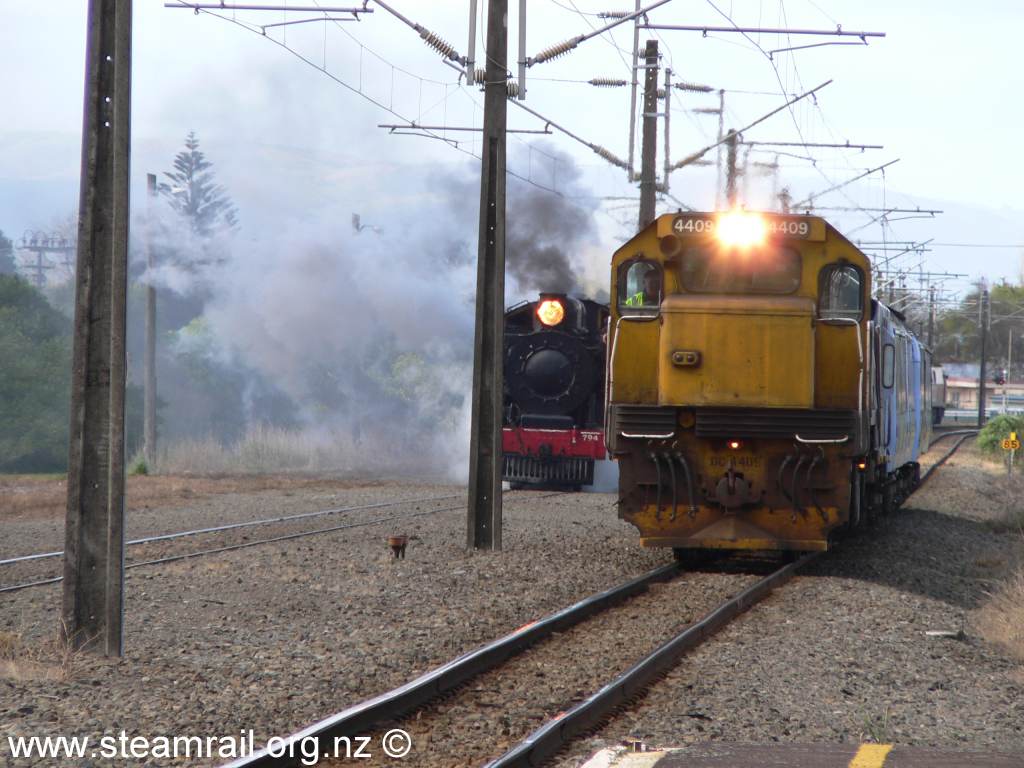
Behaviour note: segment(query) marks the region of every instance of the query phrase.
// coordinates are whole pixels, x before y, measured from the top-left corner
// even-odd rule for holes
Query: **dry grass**
[[[387,433],[376,433],[357,439],[347,434],[287,430],[255,424],[237,443],[225,446],[213,438],[184,441],[167,447],[155,463],[156,472],[162,474],[258,474],[288,472],[338,472],[380,476],[381,472],[438,476],[445,473],[449,459],[441,454],[435,454],[407,444],[402,437]]]
[[[1000,646],[1024,662],[1024,571],[1019,571],[993,594],[988,602],[979,610],[977,618],[977,628],[985,639]]]
[[[72,644],[59,637],[32,645],[25,642],[20,634],[0,630],[0,679],[15,681],[56,681],[65,682],[73,679],[80,653],[73,648]]]
[[[370,481],[358,482],[297,474],[291,475],[280,474],[235,476],[208,474],[200,476],[165,475],[136,476],[127,478],[126,502],[130,510],[169,505],[222,494],[258,492],[302,488],[329,488],[333,490],[354,485],[370,485]],[[62,517],[65,513],[66,501],[66,484],[63,477],[42,479],[37,476],[11,475],[0,477],[0,520],[30,519]]]

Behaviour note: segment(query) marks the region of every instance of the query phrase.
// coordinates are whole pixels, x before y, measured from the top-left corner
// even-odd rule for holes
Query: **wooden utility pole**
[[[642,229],[653,221],[656,216],[655,208],[657,187],[656,180],[656,159],[657,115],[658,43],[654,40],[648,40],[646,44],[645,57],[645,88],[643,108],[639,221],[637,229]]]
[[[144,457],[148,471],[152,471],[156,456],[156,343],[156,292],[153,283],[153,271],[155,267],[153,248],[154,205],[157,192],[157,180],[155,174],[147,174],[147,223],[145,237],[147,272],[145,307],[144,393]]]
[[[737,145],[738,135],[735,131],[730,129],[726,135],[727,155],[726,186],[726,202],[729,209],[735,208],[737,201],[737,191],[736,187],[737,177]]]
[[[90,0],[88,9],[82,155],[70,417],[70,427],[62,618],[63,637],[73,646],[117,657],[123,653],[124,477],[125,313],[129,208],[131,0]]]
[[[501,550],[502,504],[501,487],[502,467],[501,416],[503,405],[503,341],[506,199],[507,31],[507,0],[488,0],[485,98],[482,143],[481,190],[474,355],[467,537],[467,548]]]

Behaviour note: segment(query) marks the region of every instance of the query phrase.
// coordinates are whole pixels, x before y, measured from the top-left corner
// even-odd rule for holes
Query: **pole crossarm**
[[[876,212],[885,211],[899,213],[915,213],[936,215],[944,213],[944,210],[934,209],[906,208],[879,208],[869,207],[815,206],[815,210],[822,211],[851,212]]]
[[[517,100],[510,99],[510,103],[540,119],[545,122],[546,126],[554,128],[590,149],[598,155],[613,165],[628,171],[629,167],[628,163],[617,156],[609,150],[599,145],[589,142],[568,129],[549,119]]]
[[[423,125],[412,121],[406,124],[378,124],[377,128],[385,128],[392,132],[399,130],[422,130],[445,131],[481,132],[485,129],[478,127],[450,126],[440,125]],[[521,129],[507,128],[506,133],[533,134],[551,135],[553,132],[546,127],[543,129]]]
[[[202,3],[180,0],[176,2],[164,2],[164,8],[192,9],[197,13],[201,10],[242,10],[265,11],[282,11],[350,14],[358,18],[358,14],[373,13],[372,9],[367,8],[364,3],[363,7],[309,6],[267,5],[226,2],[216,2]]]
[[[692,31],[701,32],[705,36],[710,33],[778,34],[842,37],[873,38],[884,38],[887,34],[883,32],[855,31],[845,31],[839,26],[833,30],[754,27],[691,25],[676,25],[654,24],[647,23],[639,26],[644,29],[667,31]]]
[[[658,7],[665,4],[671,0],[659,0],[644,8],[618,17],[605,26],[585,34],[580,35],[550,47],[533,56],[526,59],[526,66],[530,67],[536,64],[552,60],[568,53],[582,43],[606,32],[623,23],[644,15]]]
[[[739,140],[740,144],[751,146],[770,146],[793,147],[857,149],[861,150],[874,149],[883,149],[884,145],[862,144],[853,144],[847,141],[846,143],[821,143],[799,142],[771,141],[755,141]]]
[[[899,162],[898,158],[868,170],[857,176],[833,186],[820,192],[813,194],[807,198],[792,206],[795,209],[809,207],[813,207],[813,201],[819,197],[842,188],[856,181]]]
[[[792,105],[824,88],[834,81],[830,79],[814,88],[795,97],[784,104],[759,118],[734,133],[738,135],[752,128]],[[722,138],[673,164],[670,170],[677,170],[688,165],[693,164],[711,150],[723,144],[728,140],[728,136],[723,136]]]

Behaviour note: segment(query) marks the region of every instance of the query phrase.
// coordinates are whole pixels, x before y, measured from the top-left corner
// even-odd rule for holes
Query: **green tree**
[[[986,350],[989,372],[1004,366],[1011,361],[1014,371],[1020,371],[1024,358],[1024,286],[1002,283],[990,287],[990,298],[991,325],[986,344]],[[978,324],[978,309],[980,292],[976,289],[966,295],[958,306],[937,315],[935,352],[939,360],[955,362],[977,363],[980,358],[980,336]],[[1013,346],[1012,356],[1009,347],[1011,341]]]
[[[14,258],[12,241],[3,234],[2,230],[0,230],[0,275],[11,275],[16,274],[16,264]]]
[[[70,386],[71,330],[69,319],[50,306],[42,295],[25,281],[15,276],[0,275],[0,377],[0,472],[61,471],[66,467],[68,432],[68,410]]]
[[[199,148],[199,140],[192,130],[185,139],[185,149],[178,153],[173,162],[174,170],[163,174],[169,181],[160,184],[158,190],[168,201],[172,209],[187,219],[194,233],[207,238],[220,229],[234,229],[237,225],[237,209],[223,186],[216,183],[211,163]]]

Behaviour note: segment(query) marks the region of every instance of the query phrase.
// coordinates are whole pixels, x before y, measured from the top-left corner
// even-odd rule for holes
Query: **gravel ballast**
[[[1020,565],[1024,548],[1020,534],[999,534],[991,526],[1017,498],[996,467],[982,460],[967,444],[899,512],[849,540],[691,654],[637,704],[588,740],[575,744],[556,764],[561,768],[572,766],[602,747],[637,737],[650,746],[673,746],[708,741],[737,743],[890,741],[902,745],[1009,751],[1024,749],[1024,676],[1019,663],[980,637],[972,621],[994,585]]]
[[[640,549],[633,529],[617,520],[612,495],[507,493],[503,553],[465,553],[465,514],[462,509],[129,571],[127,582],[127,657],[116,662],[79,654],[64,658],[43,650],[58,625],[60,588],[53,586],[0,597],[0,731],[6,736],[88,735],[229,736],[253,729],[257,741],[287,733],[396,685],[525,623],[672,559],[669,551]],[[1020,540],[989,527],[1004,501],[983,479],[988,470],[969,452],[955,458],[899,513],[847,543],[690,655],[635,706],[559,760],[572,766],[599,747],[633,735],[650,743],[893,740],[903,745],[1023,748],[1020,666],[977,636],[971,620],[985,593],[1019,561]],[[410,755],[417,765],[474,765],[594,689],[744,581],[732,575],[701,573],[664,585],[607,615],[545,642],[509,666],[468,684],[469,700],[460,694],[406,725],[425,750]],[[189,505],[131,514],[132,535],[330,507],[456,492],[451,486],[351,483],[210,497]],[[54,520],[23,519],[8,528],[5,556],[45,549],[39,532]],[[395,532],[411,536],[406,560],[393,560],[384,539]],[[148,759],[131,765],[216,765],[223,761]],[[927,630],[962,630],[963,638],[929,637]],[[49,759],[12,761],[10,765],[69,765]],[[472,718],[470,728],[446,728],[449,724]],[[0,763],[7,759],[7,744],[0,742]]]

